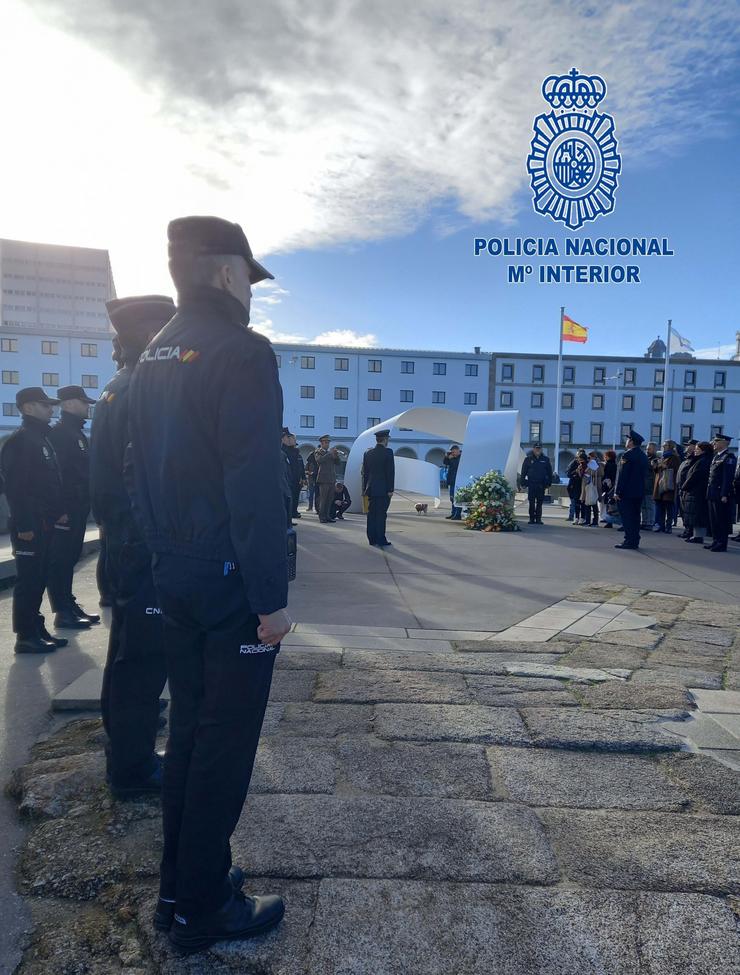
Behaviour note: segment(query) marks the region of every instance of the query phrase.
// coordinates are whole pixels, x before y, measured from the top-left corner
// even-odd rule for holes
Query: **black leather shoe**
[[[177,913],[169,934],[170,942],[184,955],[207,949],[217,942],[247,939],[261,934],[274,927],[282,920],[285,911],[283,899],[276,895],[246,897],[241,891],[235,891],[230,900],[219,910],[200,918],[181,919]]]
[[[717,546],[713,543],[709,544],[706,544],[703,546],[705,550],[715,550]]]
[[[614,545],[615,549],[632,550],[637,550],[639,546],[628,545],[624,543]]]
[[[704,545],[703,544],[704,542],[704,538],[690,537],[686,539],[687,543],[700,544]]]
[[[70,607],[73,613],[83,620],[87,620],[92,624],[100,623],[101,617],[97,614],[90,614],[84,611],[80,605],[75,601],[73,601]]]
[[[533,525],[537,523],[535,520],[531,519],[527,522],[529,525]]]
[[[14,649],[15,654],[30,654],[54,652],[57,648],[52,642],[44,640],[36,634],[25,638],[17,638]]]
[[[41,640],[52,645],[54,649],[62,648],[68,645],[69,641],[65,638],[60,638],[52,636],[46,629],[44,624],[42,622],[37,629],[37,634]]]
[[[160,931],[169,931],[174,921],[175,909],[175,900],[164,900],[160,897],[157,904],[153,919],[153,926]],[[229,879],[233,887],[234,891],[241,891],[244,883],[245,877],[243,870],[237,866],[233,866],[229,872]]]
[[[110,782],[110,790],[113,797],[119,801],[126,801],[161,794],[162,778],[162,767],[159,763],[154,772],[146,779],[141,782],[125,786],[117,786]]]
[[[381,548],[390,547],[392,547],[392,543],[386,540],[382,541],[384,542],[379,543]]]
[[[55,614],[54,621],[55,628],[82,629],[89,629],[91,625],[90,621],[84,618],[78,616],[70,610],[65,610]]]

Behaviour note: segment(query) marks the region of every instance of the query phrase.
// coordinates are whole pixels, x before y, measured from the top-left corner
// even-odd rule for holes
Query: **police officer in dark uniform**
[[[624,541],[614,547],[620,549],[638,549],[640,540],[640,517],[642,501],[644,496],[646,474],[649,462],[646,455],[641,448],[644,438],[638,433],[631,429],[626,441],[626,449],[619,460],[614,495],[617,503],[625,533]]]
[[[49,437],[54,447],[62,476],[64,505],[68,518],[67,523],[55,525],[50,548],[47,589],[57,628],[83,629],[100,622],[100,615],[85,613],[73,595],[74,568],[81,555],[90,507],[89,474],[89,443],[84,431],[90,405],[95,403],[81,386],[72,385],[60,388],[57,393],[61,409],[60,419],[50,430]]]
[[[96,568],[96,581],[100,598],[98,603],[102,607],[113,607],[113,597],[110,584],[107,575],[106,565],[107,555],[107,544],[102,526],[99,525],[99,550]],[[125,367],[122,348],[118,336],[113,334],[111,341],[112,348],[111,357],[116,366],[118,372]]]
[[[16,634],[15,653],[40,653],[53,651],[67,643],[65,639],[52,637],[46,630],[40,608],[48,577],[48,559],[55,524],[66,525],[69,519],[65,511],[61,472],[50,436],[49,422],[58,400],[50,398],[41,387],[22,388],[16,395],[16,404],[23,417],[21,426],[5,441],[0,454],[0,468],[10,511],[10,536],[16,563],[16,581],[13,593],[13,629]]]
[[[364,452],[362,467],[362,494],[368,497],[367,530],[368,541],[371,546],[383,548],[391,545],[386,536],[387,513],[394,490],[395,464],[393,452],[388,446],[390,430],[376,432],[376,446]]]
[[[520,480],[522,487],[527,487],[529,506],[529,524],[542,524],[542,507],[545,491],[552,483],[553,475],[551,463],[548,457],[542,453],[541,443],[534,443],[531,453],[524,460],[521,471]]]
[[[300,451],[297,447],[295,437],[286,426],[282,433],[281,443],[288,465],[288,480],[291,497],[291,518],[301,519],[301,515],[298,511],[298,506],[301,488],[305,478],[305,465]]]
[[[171,710],[162,795],[164,845],[155,926],[170,929],[170,939],[182,952],[198,951],[220,940],[248,938],[278,924],[284,913],[283,899],[275,896],[245,897],[238,888],[243,874],[231,869],[230,837],[239,819],[248,788],[280,641],[292,625],[286,613],[288,582],[283,455],[280,448],[282,397],[275,356],[268,341],[248,328],[252,284],[272,276],[255,260],[241,226],[214,217],[187,217],[173,221],[168,228],[170,270],[178,292],[178,313],[146,348],[130,388],[130,424],[135,503],[141,514],[163,616]]]
[[[128,442],[129,386],[140,356],[147,343],[176,312],[172,298],[156,295],[116,299],[107,303],[108,315],[121,343],[124,365],[106,386],[95,409],[92,426],[91,483],[93,513],[106,538],[106,575],[113,597],[112,617],[101,697],[101,709],[108,740],[106,750],[111,791],[116,798],[126,799],[149,793],[158,793],[161,788],[161,767],[154,749],[159,717],[159,702],[166,678],[161,617],[151,571],[151,557],[135,519],[124,479],[124,463]]]
[[[707,496],[712,544],[703,546],[713,552],[726,552],[728,539],[732,530],[733,516],[733,481],[735,476],[737,463],[735,455],[729,452],[730,437],[720,432],[713,439],[712,444],[714,451],[709,473]]]

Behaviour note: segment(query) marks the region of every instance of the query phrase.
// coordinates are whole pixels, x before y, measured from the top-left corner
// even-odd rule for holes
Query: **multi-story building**
[[[330,347],[276,343],[275,347],[284,397],[284,422],[296,435],[304,455],[316,445],[319,436],[328,433],[339,450],[346,453],[356,437],[370,426],[415,407],[438,406],[465,413],[488,409],[489,368],[490,356],[477,349],[471,353]],[[449,444],[437,438],[410,430],[399,430],[393,437],[392,447],[398,455],[440,463]]]
[[[0,244],[0,401],[2,409],[0,436],[12,431],[20,422],[15,404],[16,391],[27,386],[42,386],[51,397],[58,387],[71,384],[83,385],[94,399],[113,373],[114,366],[111,360],[111,331],[104,303],[116,295],[107,250],[41,244],[1,239]]]
[[[578,447],[594,447],[601,450],[624,443],[626,433],[633,427],[646,438],[659,443],[664,440],[710,439],[718,430],[736,437],[740,428],[740,360],[698,359],[684,355],[671,357],[665,394],[665,361],[655,343],[644,357],[598,357],[586,355],[563,355],[562,366],[559,471],[564,471]],[[556,435],[557,356],[496,352],[491,355],[489,409],[518,409],[521,415],[523,448],[539,440],[550,456],[554,456]],[[662,429],[665,404],[666,430]]]

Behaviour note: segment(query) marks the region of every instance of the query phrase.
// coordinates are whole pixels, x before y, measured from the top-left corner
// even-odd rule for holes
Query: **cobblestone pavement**
[[[368,634],[365,627],[298,626],[280,653],[250,797],[234,837],[234,857],[249,873],[248,890],[283,893],[288,910],[281,928],[253,942],[225,944],[187,960],[177,959],[151,925],[160,837],[158,803],[113,804],[103,787],[100,721],[78,719],[36,747],[31,762],[15,775],[12,790],[32,826],[19,863],[19,882],[37,924],[19,970],[24,975],[55,973],[330,975],[734,975],[740,971],[737,931],[740,844],[737,703],[740,686],[740,608],[604,583],[584,586],[569,597],[574,604],[619,607],[655,621],[651,626],[585,635],[567,631],[573,613],[561,612],[563,628],[546,642],[506,641],[481,632],[409,631]]]

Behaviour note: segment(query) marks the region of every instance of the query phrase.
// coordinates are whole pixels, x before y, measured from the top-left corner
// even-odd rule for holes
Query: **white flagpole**
[[[670,348],[672,320],[669,319],[667,324],[666,347],[666,351],[664,367],[663,402],[663,406],[661,424],[661,435],[663,443],[669,438],[669,432],[667,428],[668,422],[668,383],[670,356]]]
[[[559,350],[557,364],[556,400],[555,423],[555,455],[553,463],[553,470],[558,474],[561,433],[560,433],[561,401],[562,369],[563,333],[564,306],[561,306],[560,312],[559,335]]]

